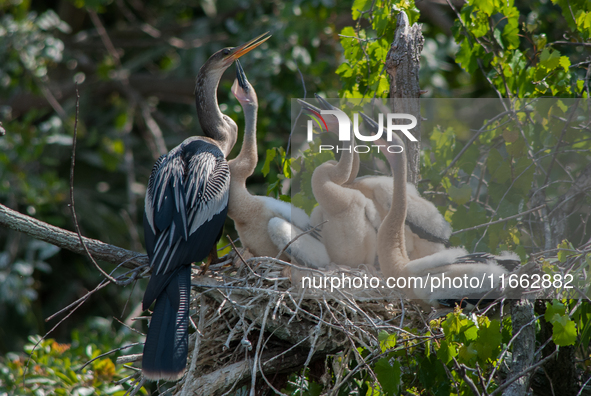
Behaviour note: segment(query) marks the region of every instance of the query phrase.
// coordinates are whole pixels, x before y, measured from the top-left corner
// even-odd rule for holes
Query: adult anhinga
[[[239,61],[236,61],[236,79],[232,87],[232,92],[240,103],[243,109],[245,121],[245,129],[242,147],[238,156],[228,162],[231,174],[230,193],[228,204],[228,216],[233,220],[243,246],[249,249],[253,255],[275,257],[291,240],[295,236],[310,228],[309,218],[303,210],[283,201],[278,200],[271,197],[252,195],[246,187],[246,179],[253,174],[258,161],[256,135],[256,126],[258,106],[258,99],[255,91],[248,81]],[[321,242],[309,235],[305,235],[293,243],[286,249],[286,253],[301,264],[313,267],[326,267],[330,262],[326,250]]]
[[[449,238],[452,231],[451,227],[432,202],[421,197],[413,184],[407,182],[407,213],[405,224],[407,253],[411,259],[416,259],[444,250],[449,243]],[[392,178],[387,176],[376,176],[372,175],[357,177],[360,166],[359,154],[354,151],[350,177],[343,186],[360,191],[373,202],[379,214],[381,219],[386,215],[390,208],[393,193],[392,184]],[[338,134],[338,124],[335,117],[329,116],[325,119],[329,131]],[[327,101],[316,94],[317,99],[324,109],[329,109],[333,108]],[[306,102],[298,100],[305,108],[320,112],[320,110]],[[390,145],[381,138],[372,144],[387,146]]]
[[[492,282],[483,282],[478,289],[466,283],[457,288],[441,287],[434,290],[423,288],[411,290],[413,295],[432,305],[450,305],[461,302],[466,297],[476,302],[488,292],[498,287],[500,281],[498,276],[507,274],[505,267],[514,267],[520,263],[519,258],[514,253],[504,252],[499,256],[486,253],[468,254],[464,248],[450,248],[416,260],[410,260],[406,252],[405,235],[405,219],[407,210],[406,177],[406,156],[404,152],[395,154],[383,151],[393,171],[393,193],[391,207],[379,228],[377,236],[377,254],[382,273],[387,277],[422,277],[424,281],[428,276],[432,278],[445,276],[451,278],[476,277],[480,279],[492,275]],[[370,130],[376,132],[379,126],[375,121],[361,113]],[[392,143],[405,147],[404,142],[394,133]]]
[[[230,172],[225,158],[236,141],[237,125],[219,110],[217,99],[217,88],[222,74],[234,61],[265,41],[270,35],[264,34],[238,47],[222,49],[211,56],[198,73],[195,92],[197,110],[204,137],[191,137],[158,159],[150,176],[145,201],[144,230],[146,247],[152,269],[152,274],[143,298],[143,310],[147,309],[156,301],[145,343],[142,361],[143,375],[149,379],[178,380],[185,370],[188,348],[188,320],[190,296],[191,263],[203,260],[214,247],[220,236],[226,216],[230,179]]]

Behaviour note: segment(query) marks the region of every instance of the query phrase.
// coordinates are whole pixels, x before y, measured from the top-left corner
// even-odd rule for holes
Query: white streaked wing
[[[208,174],[204,172],[198,179],[200,184],[195,191],[188,189],[193,194],[188,194],[190,207],[189,214],[189,234],[193,233],[202,225],[213,218],[213,216],[221,212],[227,205],[229,193],[230,177],[230,172],[227,162],[222,158],[217,158],[211,155],[204,158],[203,156],[189,163],[189,173],[202,171],[206,166],[209,170]],[[206,161],[206,164],[201,163]]]
[[[278,217],[282,218],[297,227],[303,230],[308,230],[310,227],[310,220],[306,213],[301,209],[294,206],[289,203],[267,196],[260,196],[259,198],[263,200],[268,208]]]
[[[154,226],[154,207],[153,203],[154,199],[154,190],[156,177],[159,171],[159,168],[162,167],[163,163],[166,158],[166,155],[161,155],[157,160],[154,165],[151,172],[149,179],[148,186],[146,191],[145,202],[145,209],[146,217],[151,228],[153,233],[155,234],[156,230]]]
[[[156,270],[156,274],[165,273],[169,268],[171,260],[183,239],[185,240],[201,226],[223,210],[227,206],[230,175],[228,165],[224,158],[218,157],[212,152],[204,151],[190,158],[188,165],[183,159],[180,145],[167,155],[160,157],[154,166],[149,181],[145,203],[147,220],[153,232],[157,234],[155,221],[156,213],[161,210],[168,187],[172,188],[168,192],[173,194],[167,198],[174,201],[174,214],[180,215],[182,225],[181,236],[175,238],[175,232],[178,236],[177,224],[171,220],[170,226],[161,232],[156,238],[154,250],[154,257],[160,257],[156,262],[152,263]]]

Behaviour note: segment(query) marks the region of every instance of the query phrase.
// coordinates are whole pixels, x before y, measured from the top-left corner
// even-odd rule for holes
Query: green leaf
[[[305,396],[319,396],[321,393],[324,387],[320,384],[316,382],[312,381],[308,384],[308,390],[305,394],[307,395]]]
[[[555,299],[552,303],[548,302],[546,304],[545,320],[548,322],[552,323],[554,319],[555,315],[564,316],[566,311],[566,309],[565,305],[556,300]]]
[[[526,194],[531,190],[534,177],[535,169],[534,162],[530,159],[526,157],[520,157],[514,165],[514,174],[517,181],[516,185],[516,189],[524,194]]]
[[[442,327],[447,338],[459,334],[463,325],[467,324],[467,320],[464,318],[464,315],[456,312],[452,312],[447,315],[446,320],[442,322]]]
[[[567,240],[563,240],[557,247],[559,249],[557,255],[558,260],[562,263],[566,262],[566,261],[571,254],[572,256],[572,250],[575,248]]]
[[[495,38],[497,42],[502,49],[505,49],[505,45],[504,44],[501,36],[501,32],[497,29],[495,29],[493,33],[493,35]]]
[[[447,191],[450,197],[453,201],[459,205],[462,205],[468,202],[471,198],[472,190],[469,185],[465,184],[459,188],[452,186]]]
[[[561,346],[565,346],[574,345],[577,337],[577,334],[575,322],[571,320],[566,316],[560,316],[559,314],[555,314],[552,322],[553,326],[553,332],[552,339],[556,345]]]
[[[435,355],[431,355],[431,356],[422,360],[418,372],[418,377],[420,382],[427,390],[431,389],[435,389],[439,387],[441,383],[448,383],[447,379],[447,375],[443,364]],[[450,394],[449,392],[446,394]]]
[[[376,9],[373,13],[373,18],[372,27],[376,32],[379,37],[386,32],[385,31],[390,25],[395,23],[395,19],[391,17],[389,7],[383,7]]]
[[[490,31],[489,23],[489,19],[484,12],[478,12],[474,18],[472,18],[471,24],[471,28],[470,32],[477,38],[484,36]]]
[[[478,353],[478,356],[483,362],[489,359],[491,359],[499,353],[501,346],[502,339],[501,328],[501,323],[495,319],[488,324],[488,326],[482,323],[478,332],[478,341],[473,344]]]
[[[505,160],[497,149],[492,149],[489,153],[487,160],[487,168],[491,175],[492,179],[502,184],[509,180],[511,176],[511,169],[510,162]]]
[[[570,67],[571,63],[569,58],[565,56],[561,56],[559,60],[559,65],[563,68],[565,72],[568,72]]]
[[[343,77],[350,77],[354,75],[355,70],[347,63],[343,63],[337,68],[336,73],[337,74]]]
[[[265,161],[263,167],[261,171],[265,178],[270,171],[270,166],[271,162],[276,158],[277,152],[275,148],[271,148],[266,150],[266,156]]]
[[[292,195],[291,202],[293,205],[302,209],[309,215],[310,215],[313,209],[317,204],[315,200],[311,199],[305,194],[301,191]]]
[[[457,356],[457,351],[455,347],[450,341],[444,340],[443,340],[440,347],[437,351],[437,357],[445,364],[449,363],[453,358]]]
[[[462,332],[461,334],[466,342],[470,342],[476,340],[478,335],[478,330],[479,330],[473,322],[469,321],[468,322],[468,323],[462,327]]]
[[[380,347],[382,352],[384,352],[389,349],[394,348],[396,345],[396,334],[391,334],[385,339],[380,341]]]
[[[383,330],[381,330],[378,334],[378,340],[379,342],[383,342],[383,341],[387,340],[390,335],[389,333]]]
[[[556,50],[552,50],[552,51],[547,48],[545,48],[540,56],[540,65],[544,67],[549,71],[556,69],[560,64],[560,52]]]
[[[463,363],[470,363],[478,356],[478,352],[476,348],[475,348],[473,344],[469,344],[471,345],[462,345],[459,350],[458,355],[458,359]]]
[[[284,174],[286,178],[291,179],[292,175],[291,168],[291,162],[295,159],[293,158],[287,158],[282,153],[281,157],[281,161],[283,166],[283,174]]]
[[[400,364],[398,361],[394,361],[392,366],[389,362],[390,359],[386,358],[381,358],[375,363],[374,371],[382,388],[383,392],[387,395],[393,395],[397,394],[400,386],[401,376]]]
[[[506,48],[507,49],[513,49],[518,48],[520,44],[519,33],[519,11],[514,7],[505,7],[504,13],[507,19],[507,23],[504,27],[502,35]]]
[[[55,375],[63,381],[63,383],[70,385],[71,385],[77,382],[78,381],[72,381],[72,379],[67,375],[61,372],[56,370],[55,373]]]
[[[275,197],[279,196],[281,191],[282,185],[282,180],[278,178],[275,182],[271,183],[268,184],[267,191],[267,195],[270,196]]]
[[[457,53],[456,54],[456,62],[466,71],[471,74],[475,72],[478,67],[476,52],[482,47],[478,44],[473,45],[475,46],[470,46],[468,39],[464,39],[461,44]]]
[[[486,0],[474,0],[472,3],[473,5],[483,11],[486,15],[491,16],[494,10],[495,10],[495,6],[497,6],[496,1]]]
[[[361,15],[361,12],[367,11],[371,8],[372,2],[372,0],[355,0],[352,6],[352,16],[353,20],[357,20]]]

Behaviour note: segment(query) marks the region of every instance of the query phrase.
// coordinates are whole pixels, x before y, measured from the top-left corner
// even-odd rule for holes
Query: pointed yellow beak
[[[231,52],[228,56],[228,59],[235,60],[257,47],[270,38],[271,36],[270,32],[267,32],[239,46],[232,48]]]

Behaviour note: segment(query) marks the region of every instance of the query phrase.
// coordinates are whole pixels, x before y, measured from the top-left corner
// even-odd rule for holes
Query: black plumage
[[[230,152],[236,141],[237,129],[235,122],[220,111],[217,100],[217,88],[223,72],[237,59],[266,41],[270,36],[266,33],[235,48],[225,48],[212,55],[199,71],[195,92],[196,104],[199,121],[205,137],[190,137],[156,161],[149,179],[145,202],[144,228],[146,248],[152,269],[152,275],[144,295],[143,310],[147,309],[156,301],[144,348],[142,368],[144,377],[154,380],[160,379],[177,380],[184,374],[188,351],[188,318],[190,299],[191,263],[202,261],[211,252],[216,253],[215,246],[220,237],[227,213],[230,179],[229,168],[225,158]]]
[[[490,253],[482,252],[477,252],[458,257],[454,260],[454,264],[486,264],[495,263],[506,269],[509,272],[513,271],[518,268],[521,262],[517,255],[505,252],[501,255],[494,255]],[[452,308],[457,305],[461,308],[474,307],[484,307],[493,303],[503,294],[501,288],[497,288],[483,293],[476,290],[471,294],[467,294],[461,299],[454,298],[436,299],[441,306]]]
[[[222,152],[217,146],[198,137],[193,137],[186,140],[157,161],[150,176],[146,198],[146,209],[144,217],[144,227],[146,246],[153,272],[144,295],[143,306],[144,311],[156,300],[153,314],[145,344],[142,366],[145,375],[149,378],[177,379],[185,369],[188,344],[188,318],[190,294],[190,264],[205,259],[219,238],[226,217],[230,177],[229,168]]]

